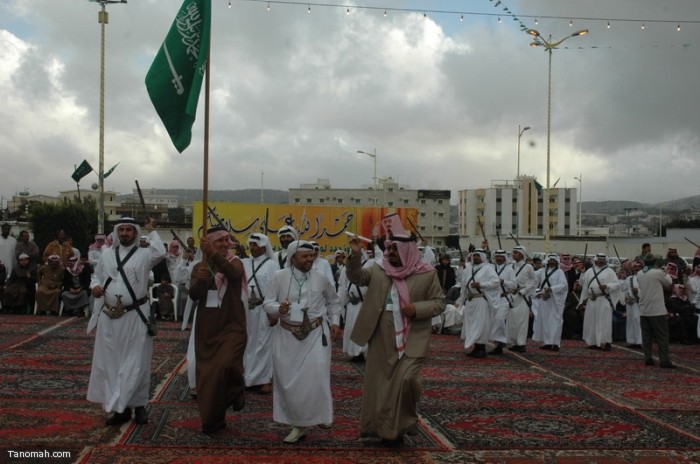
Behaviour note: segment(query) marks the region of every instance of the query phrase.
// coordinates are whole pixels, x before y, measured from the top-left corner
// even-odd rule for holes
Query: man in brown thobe
[[[60,264],[60,257],[57,255],[50,255],[46,264],[38,269],[38,285],[36,295],[36,303],[38,311],[54,312],[58,314],[60,302],[60,297],[64,273],[64,269]]]
[[[226,427],[225,416],[229,405],[237,412],[245,405],[245,391],[243,359],[247,341],[245,308],[242,296],[243,286],[247,287],[243,263],[231,251],[232,244],[229,233],[222,227],[215,227],[207,231],[207,236],[201,240],[201,249],[208,259],[197,264],[193,270],[189,293],[191,298],[198,301],[195,326],[196,385],[203,433],[210,434]]]

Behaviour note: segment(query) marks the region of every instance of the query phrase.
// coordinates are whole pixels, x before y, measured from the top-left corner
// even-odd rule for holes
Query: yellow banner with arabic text
[[[209,202],[206,228],[213,227],[221,222],[244,246],[252,233],[266,233],[277,251],[280,247],[276,232],[283,226],[290,225],[300,233],[300,239],[318,242],[323,252],[333,251],[339,248],[348,248],[347,232],[369,238],[380,236],[384,233],[381,229],[381,219],[388,214],[397,212],[406,231],[412,231],[414,226],[418,227],[417,208],[374,208],[327,206],[311,206],[272,204],[252,204],[225,202]],[[202,216],[202,202],[194,202],[193,207],[193,236],[199,238],[203,234]]]

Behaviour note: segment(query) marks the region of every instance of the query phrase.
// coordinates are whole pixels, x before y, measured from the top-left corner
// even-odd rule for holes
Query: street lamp
[[[374,149],[372,153],[367,152],[359,150],[356,153],[368,155],[374,159],[374,174],[373,178],[374,182],[374,206],[376,207],[378,202],[377,193],[377,156],[376,149]]]
[[[522,201],[520,189],[521,189],[520,170],[520,146],[521,138],[524,132],[531,129],[531,126],[526,126],[521,129],[520,124],[518,127],[518,134],[517,157],[517,172],[516,176],[517,190],[518,200],[516,204],[517,211],[516,220],[516,236],[519,236],[519,230],[520,210],[522,207]]]
[[[586,29],[580,30],[553,43],[551,36],[546,41],[536,29],[528,29],[527,33],[535,37],[530,45],[532,48],[541,46],[549,53],[548,62],[548,80],[547,133],[547,152],[546,175],[546,186],[543,198],[544,206],[543,228],[545,235],[545,252],[549,253],[550,243],[549,216],[550,212],[549,199],[550,177],[550,146],[551,124],[551,111],[552,51],[569,38],[573,37],[586,35],[589,31]]]
[[[105,83],[105,26],[108,22],[108,14],[106,10],[106,4],[122,3],[126,4],[127,0],[89,0],[101,4],[101,10],[98,14],[98,22],[101,26],[100,81],[99,140],[98,194],[98,233],[104,233],[104,131],[104,105]]]
[[[579,181],[579,213],[578,236],[580,236],[582,231],[582,175],[581,173],[578,177],[574,177],[574,179]]]

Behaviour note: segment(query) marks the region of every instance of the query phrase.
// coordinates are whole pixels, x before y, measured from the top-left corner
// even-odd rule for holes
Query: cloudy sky
[[[494,0],[366,0],[313,3],[269,2],[233,0],[212,0],[210,189],[274,188],[285,189],[325,178],[335,187],[346,188],[372,184],[373,159],[356,151],[376,152],[378,177],[391,177],[415,189],[450,189],[455,204],[458,190],[490,186],[491,180],[514,179],[517,171],[518,126],[532,126],[521,138],[520,171],[545,183],[547,152],[547,52],[528,46],[531,37],[520,30],[520,22],[558,40],[581,28],[591,29],[589,36],[568,38],[552,55],[551,183],[576,188],[582,175],[583,201],[632,200],[653,203],[698,194],[700,131],[700,3],[696,0],[503,0],[497,8]],[[0,151],[2,162],[0,193],[5,199],[21,191],[50,195],[76,187],[69,175],[83,159],[98,167],[100,26],[97,21],[99,5],[85,0],[3,0],[0,4]],[[143,188],[202,188],[203,106],[202,97],[190,147],[178,155],[151,104],[144,85],[145,74],[180,6],[181,0],[129,0],[128,4],[108,5],[109,23],[106,28],[105,167],[121,164],[106,181],[106,188],[128,194],[137,179]],[[80,183],[85,189],[98,178],[92,173]]]

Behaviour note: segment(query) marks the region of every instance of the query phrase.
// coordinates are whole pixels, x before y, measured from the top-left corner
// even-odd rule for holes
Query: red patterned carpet
[[[102,408],[85,400],[94,336],[85,334],[86,320],[51,316],[0,315],[0,462],[77,462],[82,464],[127,463],[493,463],[700,463],[700,346],[672,346],[672,358],[680,367],[674,370],[643,366],[641,352],[617,346],[609,353],[587,350],[582,342],[565,341],[559,353],[544,351],[529,343],[527,355],[491,356],[481,360],[466,357],[458,336],[434,336],[431,356],[423,371],[424,395],[420,402],[421,426],[419,433],[392,449],[359,439],[359,412],[364,364],[351,364],[335,344],[332,376],[336,418],[332,429],[311,429],[304,441],[292,446],[281,443],[289,428],[272,422],[272,397],[250,392],[243,412],[227,414],[227,428],[214,436],[201,435],[197,404],[189,396],[184,360],[189,332],[180,332],[178,323],[163,323],[154,350],[150,423],[142,427],[130,423],[119,428],[105,427]],[[18,459],[11,452],[70,452],[70,458]]]

